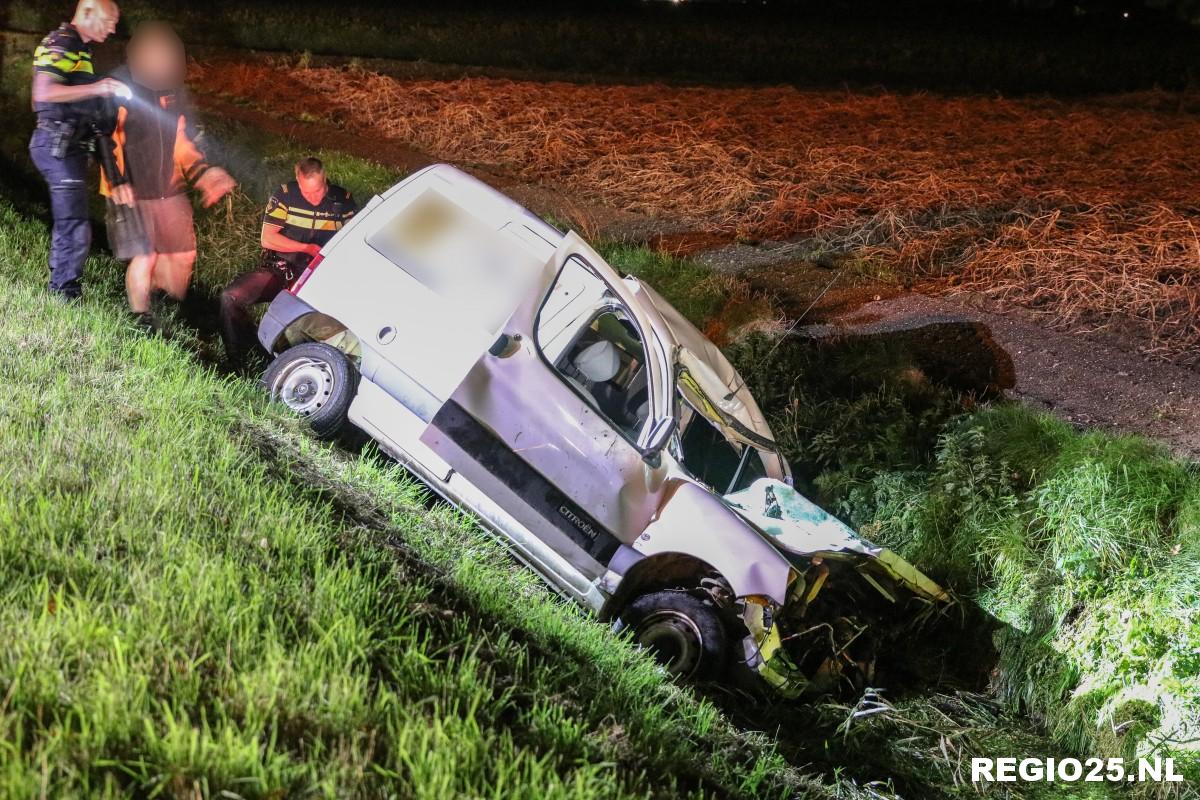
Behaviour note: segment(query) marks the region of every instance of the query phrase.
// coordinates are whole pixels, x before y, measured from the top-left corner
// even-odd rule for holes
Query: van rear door
[[[517,204],[456,169],[440,166],[397,186],[367,218],[357,222],[353,237],[341,239],[332,258],[338,267],[315,270],[300,296],[317,298],[316,308],[346,324],[371,353],[363,358],[382,359],[397,375],[378,384],[415,384],[429,400],[413,411],[426,420],[451,395],[477,361],[495,343],[509,317],[530,294],[554,279],[548,261],[555,248],[529,231],[523,221],[540,223]]]

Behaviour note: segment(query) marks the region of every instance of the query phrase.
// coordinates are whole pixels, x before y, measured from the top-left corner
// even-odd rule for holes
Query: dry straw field
[[[552,184],[622,208],[688,221],[698,229],[760,239],[811,239],[815,251],[859,259],[876,271],[942,291],[970,290],[1046,313],[1052,324],[1094,327],[1133,324],[1149,352],[1189,361],[1200,360],[1200,239],[1195,228],[1200,211],[1200,115],[1187,97],[1154,93],[1072,101],[916,94],[817,92],[782,87],[728,88],[575,84],[494,79],[402,80],[356,68],[292,68],[241,64],[201,69],[205,89],[256,98],[265,84],[279,89],[270,104],[285,113],[315,115],[353,131],[407,142],[439,158],[500,168],[530,181]]]

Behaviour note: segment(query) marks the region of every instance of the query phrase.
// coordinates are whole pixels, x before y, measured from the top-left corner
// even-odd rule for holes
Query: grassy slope
[[[0,795],[8,797],[161,792],[170,797],[228,791],[242,796],[329,795],[600,797],[712,794],[736,797],[831,796],[787,767],[766,740],[735,732],[713,707],[663,682],[647,661],[551,597],[468,524],[441,507],[430,511],[395,470],[370,458],[352,459],[315,445],[244,382],[219,378],[178,345],[140,339],[120,318],[117,266],[103,258],[90,261],[94,298],[79,308],[50,303],[40,289],[46,242],[43,227],[0,208],[0,373],[8,390],[0,415],[0,631],[8,644],[0,654]]]
[[[998,623],[993,639],[999,654],[991,686],[1010,707],[1028,714],[1062,746],[1078,754],[1122,756],[1150,753],[1173,755],[1194,782],[1200,775],[1195,739],[1200,733],[1200,587],[1199,470],[1146,440],[1077,431],[1058,419],[1006,403],[964,412],[952,397],[926,382],[910,360],[885,343],[839,348],[782,348],[764,362],[767,342],[740,344],[738,359],[754,366],[751,378],[801,479],[871,538],[896,549],[977,604]]]

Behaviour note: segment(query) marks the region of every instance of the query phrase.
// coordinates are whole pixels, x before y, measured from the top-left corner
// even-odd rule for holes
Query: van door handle
[[[377,341],[381,344],[386,345],[391,343],[396,338],[396,329],[391,326],[384,326],[377,332]]]

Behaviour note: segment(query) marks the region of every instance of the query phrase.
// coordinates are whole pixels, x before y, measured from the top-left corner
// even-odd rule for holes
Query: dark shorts
[[[118,206],[110,200],[106,209],[106,221],[110,245],[116,258],[126,261],[140,255],[188,253],[197,249],[191,201],[185,194],[179,194],[171,197],[145,200],[139,199],[134,208]]]

